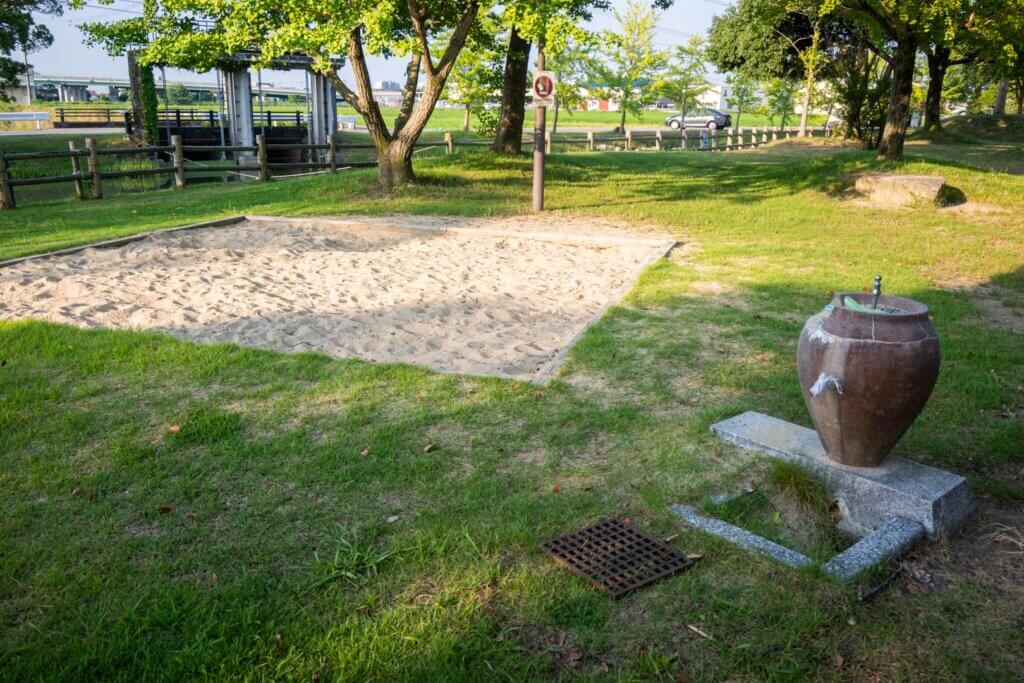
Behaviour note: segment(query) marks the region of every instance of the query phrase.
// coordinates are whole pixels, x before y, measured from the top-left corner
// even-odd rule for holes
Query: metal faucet
[[[872,292],[872,301],[871,308],[876,310],[881,292],[881,284],[882,278],[881,274],[877,274],[874,279],[874,284]]]

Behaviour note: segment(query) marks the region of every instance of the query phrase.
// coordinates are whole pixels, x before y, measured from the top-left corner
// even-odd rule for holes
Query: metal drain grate
[[[617,599],[637,588],[689,568],[694,562],[656,539],[644,535],[618,519],[600,521],[593,525],[546,542],[541,547],[559,563]]]

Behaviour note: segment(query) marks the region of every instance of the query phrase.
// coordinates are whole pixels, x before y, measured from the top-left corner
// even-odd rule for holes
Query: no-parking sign
[[[555,73],[550,71],[537,71],[534,77],[532,94],[533,98],[533,103],[535,107],[547,107],[554,106],[555,102],[556,78]]]

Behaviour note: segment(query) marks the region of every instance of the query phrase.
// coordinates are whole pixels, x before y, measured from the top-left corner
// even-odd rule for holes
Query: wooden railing
[[[134,125],[131,111],[125,109],[103,108],[57,107],[52,118],[53,126],[58,128],[75,127],[124,127],[130,133]],[[168,123],[175,126],[218,126],[220,113],[215,109],[176,108],[172,109],[160,108],[157,112],[157,118],[161,124]],[[297,110],[293,112],[277,111],[253,112],[253,126],[293,125],[300,126],[307,122],[308,118],[305,112]]]
[[[302,143],[280,144],[268,143],[263,135],[256,135],[256,146],[226,146],[184,145],[181,135],[172,135],[170,146],[98,147],[94,138],[86,138],[84,148],[76,148],[74,141],[70,141],[68,150],[6,154],[0,153],[0,209],[16,208],[15,187],[72,182],[77,198],[101,199],[104,195],[104,180],[111,179],[150,176],[173,176],[173,186],[178,189],[184,189],[191,174],[232,173],[250,180],[265,181],[288,170],[334,173],[342,169],[376,166],[376,160],[338,162],[338,157],[344,150],[375,149],[373,144],[343,144],[333,138],[326,144],[315,145]],[[62,175],[19,177],[12,172],[19,163],[54,159],[66,159],[72,172]],[[144,156],[161,165],[150,168],[103,170],[102,158]],[[189,152],[204,153],[217,152],[233,155],[233,163],[202,164],[186,158]],[[311,156],[309,160],[275,162],[270,160],[273,151],[299,151]],[[418,149],[445,145],[450,153],[453,144],[416,143]]]
[[[373,143],[339,143],[333,138],[325,145],[267,143],[263,135],[257,135],[255,146],[226,146],[184,145],[180,135],[171,135],[171,145],[98,148],[94,138],[85,138],[85,149],[78,149],[71,140],[68,150],[7,154],[0,153],[0,209],[14,208],[16,204],[14,189],[18,187],[68,182],[73,183],[77,198],[103,198],[104,179],[173,175],[173,185],[179,189],[185,188],[190,174],[233,173],[258,181],[267,181],[284,170],[302,169],[315,172],[335,172],[340,169],[376,166],[376,160],[337,162],[338,155],[345,150],[375,150]],[[545,135],[546,152],[551,153],[555,145],[585,145],[586,151],[606,151],[609,146],[630,151],[643,149],[693,151],[722,151],[755,148],[773,141],[795,137],[797,129],[761,127],[712,131],[705,129],[666,133],[659,131],[627,131],[621,134],[606,134],[591,132],[561,136]],[[64,175],[17,177],[12,172],[12,166],[20,162],[46,159],[67,159],[72,173]],[[102,157],[146,156],[162,165],[149,168],[102,170]],[[481,140],[458,140],[450,133],[444,133],[442,143],[418,142],[416,148],[443,147],[446,154],[453,154],[456,147],[488,147],[492,142]],[[186,155],[191,152],[232,154],[234,163],[205,165],[189,160]],[[309,160],[281,162],[268,161],[268,151],[301,151],[310,156]],[[812,135],[820,136],[828,133],[827,129],[819,127],[809,130]],[[524,140],[524,146],[533,146],[533,140]]]
[[[675,149],[682,151],[723,151],[754,148],[774,141],[792,138],[798,135],[798,129],[790,127],[752,127],[722,129],[692,128],[676,131],[665,132],[661,130],[645,131],[627,130],[623,133],[608,134],[592,132],[554,136],[549,132],[545,135],[545,153],[551,153],[555,145],[585,145],[586,151],[607,151],[609,147],[617,148],[621,145],[622,149],[629,151],[647,148],[657,151]],[[820,137],[829,133],[825,127],[808,128],[808,135]],[[534,146],[532,136],[523,140],[524,146]]]

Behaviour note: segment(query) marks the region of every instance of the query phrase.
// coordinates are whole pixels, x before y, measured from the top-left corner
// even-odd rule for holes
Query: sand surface
[[[275,220],[165,233],[114,248],[92,248],[73,254],[28,261],[0,268],[0,319],[34,318],[79,326],[153,330],[196,342],[229,342],[284,351],[313,351],[374,361],[405,361],[447,371],[534,378],[614,295],[637,276],[645,263],[665,250],[653,240],[595,241],[578,222],[511,220],[408,219],[395,217],[370,221]],[[572,238],[543,238],[522,234],[524,230],[572,232]],[[463,228],[444,232],[409,229],[410,225]]]

